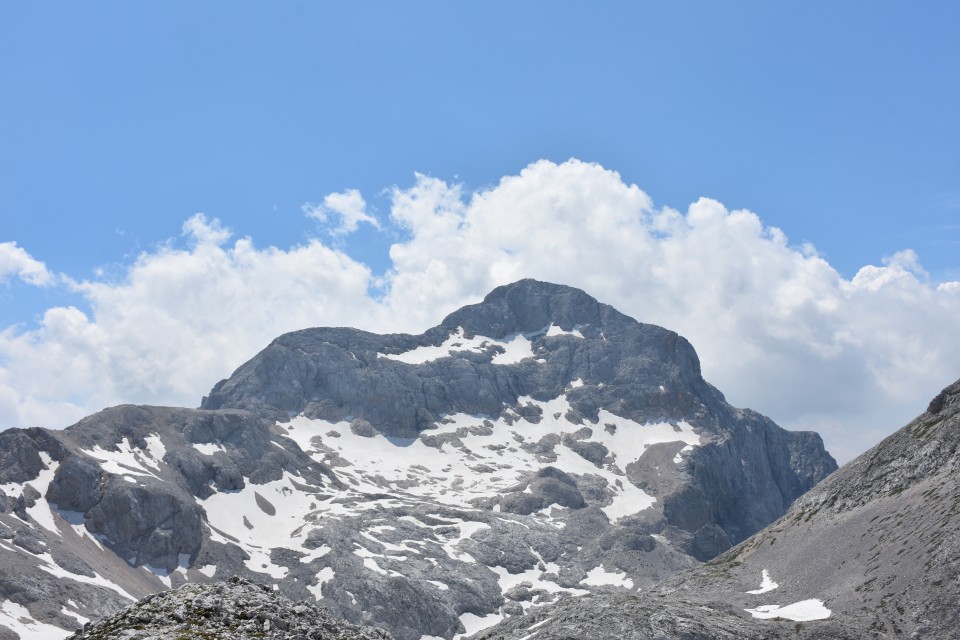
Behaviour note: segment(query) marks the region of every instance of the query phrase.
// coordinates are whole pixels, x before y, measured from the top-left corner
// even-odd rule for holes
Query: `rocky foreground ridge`
[[[351,329],[310,329],[281,336],[209,393],[200,409],[124,405],[104,410],[62,431],[11,428],[0,435],[0,638],[62,637],[89,620],[101,619],[146,595],[188,583],[213,583],[237,575],[273,586],[292,600],[320,602],[343,620],[382,627],[399,640],[458,638],[564,597],[638,592],[731,548],[783,514],[794,500],[836,468],[817,434],[785,431],[756,412],[732,407],[702,377],[694,348],[674,332],[629,318],[577,289],[525,280],[492,291],[481,303],[462,308],[422,335],[377,335]]]
[[[88,624],[71,636],[70,640],[172,640],[176,639],[233,640],[390,640],[390,636],[382,630],[354,625],[335,618],[322,608],[309,603],[296,603],[277,594],[273,589],[239,577],[234,577],[224,582],[212,585],[185,585],[178,589],[151,595],[105,620],[95,624]]]

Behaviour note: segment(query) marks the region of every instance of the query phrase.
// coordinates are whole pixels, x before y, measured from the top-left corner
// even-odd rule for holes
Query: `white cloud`
[[[321,222],[328,222],[331,215],[339,216],[341,222],[336,226],[329,231],[336,236],[344,236],[356,231],[360,222],[365,222],[377,229],[381,228],[379,221],[366,212],[366,202],[358,190],[354,189],[349,189],[343,192],[328,194],[320,205],[308,203],[302,207],[307,216]]]
[[[703,198],[683,212],[654,208],[646,194],[600,166],[574,161],[557,165],[543,160],[481,192],[463,195],[456,186],[420,176],[413,188],[394,191],[393,216],[410,229],[410,240],[391,248],[394,269],[388,301],[398,317],[415,319],[414,326],[424,328],[451,309],[476,299],[495,286],[526,276],[575,285],[638,319],[672,328],[691,340],[701,357],[705,377],[725,392],[733,403],[763,411],[788,428],[819,428],[837,457],[848,459],[919,412],[937,391],[960,375],[960,339],[952,327],[960,313],[960,299],[953,284],[931,285],[914,252],[904,251],[846,281],[810,246],[792,247],[781,230],[764,226],[756,213],[726,210],[720,203]]]
[[[49,272],[44,263],[36,260],[14,242],[1,242],[0,247],[0,284],[12,276],[17,277],[28,284],[36,286],[48,286],[54,283],[54,275]]]
[[[852,280],[843,279],[810,245],[794,247],[780,230],[766,226],[752,211],[729,211],[716,201],[701,198],[684,212],[655,206],[643,191],[600,166],[573,160],[559,165],[542,160],[486,189],[468,192],[461,186],[418,174],[412,187],[393,189],[390,220],[407,238],[391,247],[392,268],[379,279],[364,265],[317,240],[288,249],[256,248],[249,237],[230,242],[230,231],[198,214],[184,224],[188,249],[166,245],[138,257],[120,283],[100,279],[72,284],[89,301],[91,315],[72,308],[51,308],[34,331],[7,329],[0,336],[0,425],[63,425],[103,406],[126,401],[193,405],[214,384],[282,332],[308,326],[349,325],[377,331],[422,331],[462,304],[475,302],[497,285],[528,277],[574,285],[640,320],[666,326],[688,337],[700,353],[705,377],[723,391],[732,403],[760,410],[788,428],[820,429],[833,453],[845,461],[922,410],[929,398],[959,375],[960,341],[953,326],[960,315],[960,283],[931,283],[914,252],[901,251],[877,266],[864,266]],[[342,216],[341,229],[364,220],[366,205],[358,191],[327,195],[317,212]],[[383,283],[385,296],[375,299],[368,291]]]
[[[222,244],[230,234],[217,222],[196,215],[183,226],[193,245],[187,251],[163,245],[154,252],[141,254],[121,282],[98,280],[71,283],[74,290],[84,296],[93,311],[90,316],[75,308],[48,309],[38,328],[28,331],[0,331],[0,423],[4,426],[63,426],[90,412],[121,402],[172,404],[195,407],[209,388],[283,332],[320,324],[359,324],[375,322],[376,304],[366,296],[371,277],[368,268],[316,241],[284,251],[271,247],[259,250],[248,237],[227,246]]]
[[[197,213],[183,223],[182,230],[183,235],[192,239],[196,244],[213,245],[219,246],[225,243],[231,237],[232,233],[222,225],[218,219],[208,220],[205,215],[201,213]]]

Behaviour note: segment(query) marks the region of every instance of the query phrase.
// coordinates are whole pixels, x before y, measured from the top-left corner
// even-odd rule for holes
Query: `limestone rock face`
[[[732,549],[701,566],[674,575],[641,596],[598,594],[591,598],[569,599],[513,618],[476,636],[481,640],[554,639],[573,637],[588,640],[616,637],[628,640],[725,637],[802,639],[957,638],[960,561],[960,384],[959,380],[937,395],[923,414],[800,497],[783,517]],[[666,615],[668,624],[657,626],[654,621]]]
[[[248,579],[234,577],[224,582],[205,585],[186,585],[178,589],[148,596],[98,624],[88,624],[71,636],[71,640],[165,640],[171,638],[203,638],[209,640],[251,640],[255,639],[282,640],[390,640],[390,636],[381,630],[353,625],[336,619],[322,608],[310,604],[293,602],[275,592],[271,587],[260,585]]]
[[[756,412],[731,408],[720,393],[701,378],[698,356],[687,340],[667,329],[635,321],[577,289],[527,279],[492,291],[481,303],[464,307],[422,335],[376,335],[352,329],[310,329],[283,335],[221,383],[203,400],[203,408],[241,408],[283,420],[294,414],[327,421],[357,420],[389,438],[416,438],[453,413],[499,417],[510,412],[525,420],[540,420],[539,409],[520,400],[547,401],[564,396],[569,402],[567,420],[575,424],[597,425],[602,409],[639,423],[687,420],[707,443],[691,452],[683,469],[662,498],[662,517],[677,531],[673,536],[685,551],[705,561],[780,516],[794,499],[837,468],[818,435],[808,432],[787,432]],[[567,437],[563,444],[599,468],[608,454],[601,443]],[[510,508],[533,509],[535,499]]]
[[[55,638],[153,592],[237,576],[274,586],[286,597],[318,604],[350,623],[379,626],[399,640],[464,637],[505,617],[520,616],[561,598],[638,592],[727,550],[783,514],[794,500],[836,467],[816,434],[787,432],[753,411],[733,408],[703,379],[693,346],[672,331],[636,321],[574,288],[526,280],[496,289],[480,303],[462,308],[422,335],[378,335],[345,328],[308,329],[281,336],[212,390],[199,409],[122,405],[95,414],[62,431],[13,429],[0,433],[0,632]]]

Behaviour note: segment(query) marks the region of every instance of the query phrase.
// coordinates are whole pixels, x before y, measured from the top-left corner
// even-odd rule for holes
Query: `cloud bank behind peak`
[[[89,304],[89,312],[66,306],[49,308],[34,327],[12,326],[0,333],[0,426],[64,426],[95,410],[124,401],[195,406],[201,395],[280,333],[310,326],[341,325],[376,331],[422,331],[459,306],[477,301],[494,287],[527,277],[577,286],[639,320],[671,328],[690,339],[700,354],[705,378],[724,391],[733,404],[758,409],[789,429],[819,429],[836,458],[845,462],[920,411],[935,392],[959,376],[960,342],[954,319],[960,316],[960,282],[931,282],[915,252],[905,249],[845,280],[811,245],[793,246],[781,229],[765,226],[759,216],[703,197],[683,211],[656,206],[644,191],[602,166],[575,160],[557,164],[542,159],[488,187],[474,190],[418,173],[412,186],[391,190],[389,219],[371,217],[362,194],[354,190],[327,195],[320,205],[305,205],[304,213],[320,222],[335,218],[328,243],[316,238],[288,248],[257,247],[252,238],[233,238],[227,226],[199,214],[184,222],[185,243],[167,242],[136,257],[119,280],[60,278]],[[350,255],[350,241],[360,222],[398,238],[389,249],[390,268],[379,274]],[[0,278],[15,276],[34,286],[50,286],[56,279],[41,262],[13,243],[0,244]]]

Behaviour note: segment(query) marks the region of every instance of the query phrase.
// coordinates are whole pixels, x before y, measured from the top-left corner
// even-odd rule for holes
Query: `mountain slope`
[[[936,638],[951,637],[960,622],[957,604],[960,596],[960,489],[957,478],[960,465],[960,380],[937,394],[925,413],[846,466],[801,498],[781,519],[744,544],[716,560],[716,567],[736,565],[732,576],[747,580],[765,568],[781,586],[782,599],[819,598],[845,618],[863,625],[879,637],[911,636]]]
[[[0,599],[0,625],[27,637],[44,637],[116,611],[124,604],[160,589],[242,575],[275,585],[287,598],[317,600],[348,621],[381,626],[400,640],[458,637],[565,596],[644,589],[739,542],[784,512],[789,503],[836,467],[816,434],[786,432],[756,413],[731,407],[702,377],[693,347],[674,332],[633,320],[573,288],[523,280],[494,291],[481,303],[465,307],[422,335],[376,335],[351,329],[311,329],[282,336],[212,390],[200,409],[121,406],[102,411],[63,431],[11,430],[0,433]]]
[[[783,517],[743,543],[702,566],[674,576],[648,594],[608,596],[566,601],[511,620],[483,633],[477,638],[546,640],[567,637],[573,628],[582,639],[617,637],[631,639],[692,637],[674,630],[656,635],[643,625],[651,613],[662,609],[661,602],[683,603],[674,619],[691,618],[703,625],[700,613],[706,606],[712,617],[702,637],[722,637],[731,626],[739,626],[743,637],[786,638],[958,638],[960,586],[960,492],[957,481],[960,458],[960,380],[936,395],[925,413],[803,495]]]

